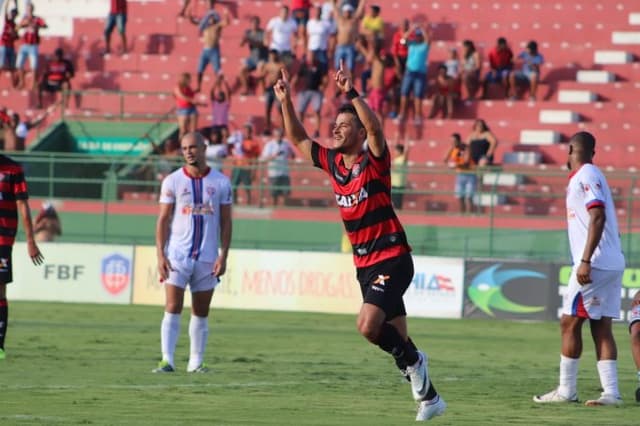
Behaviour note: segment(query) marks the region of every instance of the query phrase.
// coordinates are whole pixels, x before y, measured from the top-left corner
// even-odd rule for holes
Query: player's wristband
[[[588,260],[581,259],[581,263],[590,264],[592,263],[590,262],[592,261]]]
[[[359,93],[353,88],[350,89],[350,90],[346,92],[346,97],[350,100],[352,100],[358,97],[359,97]]]

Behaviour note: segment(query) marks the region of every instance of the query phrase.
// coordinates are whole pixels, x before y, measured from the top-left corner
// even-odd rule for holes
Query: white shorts
[[[630,330],[633,325],[633,324],[640,321],[640,304],[636,304],[632,309],[630,313],[629,324],[629,328]]]
[[[571,274],[567,291],[563,298],[563,305],[562,314],[582,318],[599,320],[603,317],[619,318],[621,305],[621,284],[623,271],[615,271],[595,269],[591,269],[591,275],[592,283],[582,286],[578,283],[576,275],[576,267],[574,267]]]
[[[178,259],[169,257],[169,261],[172,268],[165,283],[185,289],[188,283],[191,293],[213,290],[218,285],[219,279],[213,275],[213,269],[214,263],[195,260],[191,258],[182,258]]]

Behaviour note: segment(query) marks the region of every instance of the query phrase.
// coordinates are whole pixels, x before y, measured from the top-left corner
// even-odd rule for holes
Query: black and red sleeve
[[[311,155],[314,166],[329,172],[330,168],[328,158],[328,149],[314,141],[311,147]]]

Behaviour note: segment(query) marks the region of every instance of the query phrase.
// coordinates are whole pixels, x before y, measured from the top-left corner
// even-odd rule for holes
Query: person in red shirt
[[[246,195],[246,205],[252,205],[252,183],[256,174],[256,168],[261,151],[260,145],[255,139],[252,124],[248,123],[243,126],[244,132],[240,137],[241,141],[236,141],[232,148],[233,152],[234,166],[232,170],[231,179],[233,190],[233,203],[237,204],[237,193],[240,185],[244,186]]]
[[[490,70],[485,77],[483,84],[483,93],[482,98],[486,99],[488,92],[487,91],[489,84],[499,84],[503,87],[506,99],[509,92],[509,76],[513,68],[513,53],[504,37],[498,38],[496,46],[490,51],[488,57],[490,65]]]
[[[32,220],[28,200],[27,186],[22,166],[5,155],[0,155],[0,227],[1,231],[0,236],[0,360],[5,359],[6,355],[4,345],[8,322],[8,305],[6,287],[13,280],[12,269],[12,250],[17,232],[18,222],[18,215],[20,215],[26,236],[28,254],[35,265],[40,265],[44,259],[35,241]]]
[[[282,106],[285,128],[290,139],[305,157],[328,174],[352,249],[363,299],[357,322],[359,333],[373,344],[392,355],[398,367],[410,381],[413,398],[420,403],[416,420],[426,420],[444,413],[446,404],[436,391],[428,375],[427,356],[417,348],[409,337],[403,295],[413,280],[414,268],[411,252],[404,229],[395,213],[391,199],[391,156],[380,122],[363,97],[359,96],[342,63],[334,76],[337,87],[352,102],[339,108],[333,131],[333,148],[327,148],[310,139],[299,119],[293,104],[287,72],[283,69],[281,78],[277,81],[274,90]]]
[[[400,82],[405,71],[408,52],[408,41],[404,35],[410,30],[410,23],[409,19],[403,19],[403,20],[394,34],[392,40],[390,52],[393,58],[396,70],[395,74],[399,77],[392,88],[392,97],[390,118],[396,118],[399,111],[401,95],[400,92]]]
[[[38,93],[38,108],[42,108],[43,104],[42,100],[44,91],[54,94],[58,92],[62,92],[62,103],[66,109],[68,106],[68,99],[71,88],[70,82],[74,75],[74,68],[72,63],[68,60],[64,58],[64,53],[62,48],[56,48],[53,59],[49,61],[40,81]]]
[[[127,51],[126,31],[127,13],[127,0],[111,0],[110,7],[110,12],[108,16],[104,33],[105,39],[105,54],[111,54],[111,35],[116,25],[121,38],[122,49],[122,53],[126,53]]]
[[[195,96],[197,92],[191,88],[191,75],[188,73],[182,73],[178,82],[178,83],[174,89],[174,96],[176,100],[176,113],[178,121],[179,131],[179,140],[182,140],[183,135],[190,132],[195,132],[197,128],[198,110],[197,112]]]
[[[17,4],[17,0],[14,0],[14,6],[10,11],[10,1],[7,0],[5,6],[5,21],[0,43],[0,70],[6,69],[11,71],[12,81],[12,85],[15,85],[14,74],[16,54],[15,49],[15,41],[19,38],[15,21],[18,14]]]
[[[40,29],[47,28],[46,22],[41,18],[34,14],[34,3],[29,3],[27,7],[27,12],[17,28],[24,30],[22,39],[23,43],[20,47],[17,57],[16,67],[18,70],[17,88],[24,88],[25,76],[24,66],[28,55],[33,75],[33,88],[36,87],[38,79],[37,75],[38,69],[38,61],[40,37],[39,33]]]

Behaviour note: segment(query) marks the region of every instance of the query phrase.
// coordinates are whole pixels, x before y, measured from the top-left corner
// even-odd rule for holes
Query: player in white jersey
[[[535,402],[542,403],[577,402],[577,376],[579,359],[582,352],[582,324],[588,318],[596,351],[597,367],[603,392],[598,399],[585,401],[587,406],[616,405],[622,403],[617,382],[617,347],[612,331],[612,318],[619,318],[621,302],[621,283],[625,265],[618,229],[613,198],[605,177],[592,161],[595,151],[595,139],[589,132],[579,132],[572,136],[569,142],[569,154],[568,167],[572,170],[568,186],[566,199],[570,248],[574,264],[567,291],[564,296],[561,323],[562,348],[561,353],[559,386],[551,392],[533,398]]]
[[[185,288],[188,283],[192,296],[192,313],[189,326],[191,345],[187,372],[207,372],[203,359],[208,335],[208,315],[214,290],[225,271],[232,230],[231,208],[232,192],[229,180],[226,176],[208,167],[206,163],[206,141],[199,132],[185,134],[181,141],[181,149],[186,165],[164,178],[161,186],[160,209],[156,230],[156,242],[159,278],[164,283],[166,298],[165,311],[161,326],[161,340],[162,360],[154,372],[175,372],[174,353],[180,330],[180,322]]]
[[[638,386],[635,394],[636,402],[640,402],[640,291],[637,291],[632,302],[632,308],[629,320],[629,329],[631,337],[631,345],[632,353],[637,370]]]

